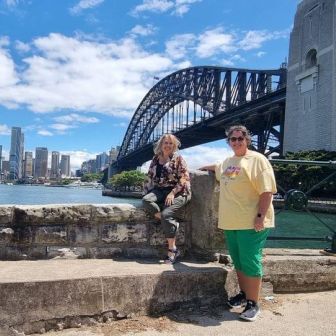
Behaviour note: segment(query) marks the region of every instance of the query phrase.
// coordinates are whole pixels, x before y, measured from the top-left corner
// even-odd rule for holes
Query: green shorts
[[[261,231],[257,232],[253,229],[247,229],[245,230],[224,230],[225,235],[228,249],[234,265],[236,270],[241,271],[245,275],[251,277],[262,277],[263,273],[262,260],[262,250],[266,241],[270,229],[265,229]]]

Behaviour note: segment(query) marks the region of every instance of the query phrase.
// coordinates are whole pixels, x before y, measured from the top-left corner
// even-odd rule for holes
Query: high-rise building
[[[56,178],[60,177],[60,153],[56,151],[54,151],[52,152],[51,163],[51,170],[50,177],[52,178]]]
[[[8,179],[9,178],[10,166],[9,161],[5,160],[3,160],[2,163],[2,171],[3,177],[4,179]]]
[[[109,156],[104,152],[96,156],[96,168],[97,172],[99,172],[103,170],[108,166],[109,160]]]
[[[71,175],[70,166],[70,155],[61,155],[61,160],[60,164],[61,176],[68,177]]]
[[[23,155],[24,141],[24,137],[20,127],[12,127],[11,134],[11,144],[9,161],[10,163],[10,179],[15,180],[16,180],[22,177],[22,165]]]
[[[82,173],[84,174],[91,173],[95,173],[96,171],[96,160],[92,159],[87,161],[86,161],[82,163],[81,168]]]
[[[26,178],[34,176],[33,175],[33,153],[31,152],[25,152],[24,167],[24,175],[22,175]]]
[[[0,145],[0,174],[2,171],[2,145]]]
[[[109,153],[109,164],[111,164],[117,160],[117,156],[118,156],[120,150],[120,146],[115,147],[117,148],[112,147]]]
[[[38,178],[43,177],[41,178],[45,178],[47,177],[48,169],[48,149],[44,147],[37,147],[35,153],[35,168],[34,177]]]

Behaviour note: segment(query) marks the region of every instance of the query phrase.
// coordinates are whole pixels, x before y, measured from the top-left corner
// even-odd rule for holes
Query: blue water
[[[141,204],[141,200],[135,199],[118,198],[106,196],[102,196],[102,190],[86,188],[73,188],[59,187],[41,186],[19,185],[8,185],[0,184],[0,204],[32,205],[45,204],[61,204],[70,203],[93,204],[105,204],[128,203],[136,206]]]

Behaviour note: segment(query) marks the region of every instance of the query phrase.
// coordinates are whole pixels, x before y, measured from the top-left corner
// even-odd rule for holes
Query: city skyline
[[[144,96],[156,82],[176,70],[194,65],[212,65],[256,69],[269,69],[278,68],[288,55],[289,37],[298,0],[289,0],[273,3],[263,0],[253,4],[242,1],[202,0],[148,0],[112,2],[102,0],[58,2],[47,0],[42,2],[21,0],[0,0],[0,145],[7,160],[9,156],[11,126],[21,127],[25,136],[25,151],[33,151],[37,147],[47,147],[50,152],[55,151],[71,156],[71,170],[78,169],[83,161],[93,159],[99,154],[120,145],[131,117]],[[229,150],[223,141],[184,150],[183,154],[191,168],[219,159],[228,154]]]

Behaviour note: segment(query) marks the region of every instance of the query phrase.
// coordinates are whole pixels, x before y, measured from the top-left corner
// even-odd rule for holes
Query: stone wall
[[[141,257],[156,256],[165,243],[165,239],[160,225],[154,224],[144,211],[128,204],[82,205],[65,205],[13,206],[0,206],[0,258],[8,260],[13,259],[50,258],[66,256],[67,257],[96,258],[120,256],[133,257]],[[178,237],[178,243],[182,248],[185,244],[185,230],[188,225],[188,221],[181,221],[181,226]]]
[[[62,204],[64,205],[0,206],[0,259],[9,260],[64,257],[71,258],[86,258],[137,257],[157,257],[166,251],[166,241],[160,223],[155,221],[147,215],[143,209],[127,204]],[[194,172],[192,176],[192,201],[179,213],[180,225],[177,240],[178,245],[184,253],[192,251],[206,255],[211,255],[218,249],[223,247],[223,235],[217,228],[217,215],[218,193],[214,192],[216,188],[213,175],[203,172]]]

